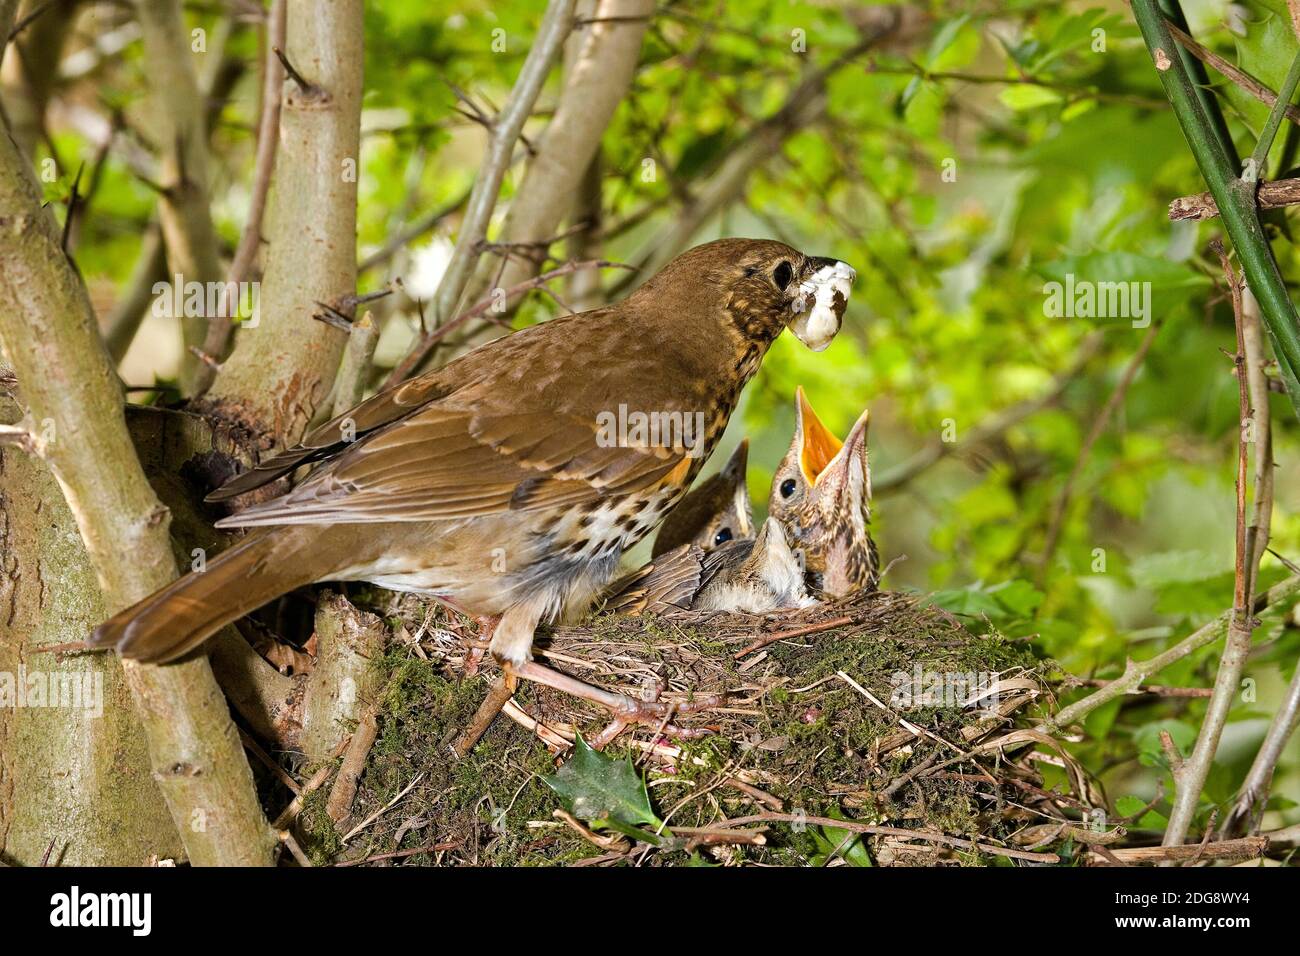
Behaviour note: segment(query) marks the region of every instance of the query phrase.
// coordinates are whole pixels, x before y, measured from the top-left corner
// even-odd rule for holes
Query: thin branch
[[[1166,20],[1166,25],[1173,38],[1185,49],[1199,60],[1214,69],[1232,82],[1253,98],[1272,109],[1276,104],[1278,97],[1271,89],[1250,74],[1242,70],[1197,42],[1184,30]],[[1285,109],[1285,116],[1295,123],[1300,124],[1300,109],[1287,105]]]
[[[485,159],[472,189],[453,254],[435,295],[431,324],[424,331],[430,331],[455,311],[479,257],[478,244],[484,239],[515,144],[532,110],[542,86],[570,31],[575,0],[549,0],[534,42],[515,82],[508,100],[493,124]]]
[[[1258,299],[1273,340],[1280,368],[1293,407],[1300,416],[1300,320],[1260,223],[1254,197],[1254,187],[1238,178],[1231,143],[1224,141],[1204,107],[1198,90],[1178,54],[1170,24],[1161,14],[1156,0],[1132,0],[1133,11],[1157,72],[1206,183],[1210,188],[1246,275],[1246,280]]]
[[[227,283],[236,285],[250,279],[262,242],[262,223],[276,158],[280,130],[281,90],[285,75],[280,60],[275,54],[285,41],[286,19],[286,0],[273,0],[267,19],[265,41],[268,51],[263,57],[262,109],[259,121],[253,183],[245,225],[227,273]],[[225,355],[235,315],[212,316],[202,350],[218,360]],[[200,394],[210,386],[213,376],[209,371],[200,374],[195,390]]]
[[[1280,208],[1300,203],[1300,178],[1292,178],[1260,182],[1256,196],[1257,206],[1262,209]],[[1179,197],[1169,203],[1168,217],[1171,221],[1188,220],[1202,220],[1216,217],[1220,214],[1212,193],[1205,192],[1197,194]]]
[[[1282,114],[1293,98],[1296,87],[1300,80],[1300,53],[1296,55],[1290,67],[1257,141],[1249,166],[1243,174],[1243,179],[1249,183],[1255,182],[1262,177],[1267,168],[1268,157],[1281,121]]]
[[[1123,675],[1099,690],[1059,711],[1055,716],[1043,720],[1041,729],[1048,733],[1054,733],[1077,722],[1096,709],[1126,694],[1134,692],[1147,678],[1196,651],[1213,643],[1225,634],[1235,611],[1227,611],[1166,651],[1144,661],[1128,661]],[[1256,614],[1300,592],[1300,573],[1285,579],[1257,597],[1252,612]]]
[[[1230,710],[1240,690],[1241,675],[1250,652],[1255,622],[1251,586],[1258,570],[1252,566],[1254,559],[1247,546],[1247,522],[1248,428],[1252,427],[1252,420],[1243,325],[1242,286],[1220,242],[1216,240],[1212,245],[1223,267],[1231,295],[1237,341],[1236,364],[1239,396],[1238,466],[1236,488],[1234,607],[1211,698],[1192,755],[1174,775],[1177,790],[1162,843],[1167,847],[1184,844],[1195,815]]]

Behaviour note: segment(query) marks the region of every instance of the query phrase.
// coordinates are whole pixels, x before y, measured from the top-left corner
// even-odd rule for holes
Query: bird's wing
[[[636,615],[691,608],[695,598],[703,585],[705,567],[708,556],[699,546],[687,544],[660,555],[651,562],[625,576],[614,584],[604,604],[604,610],[613,613]]]
[[[226,501],[270,483],[303,465],[319,461],[338,451],[346,442],[355,440],[411,414],[429,402],[447,396],[453,389],[439,369],[434,373],[416,378],[379,393],[310,432],[298,446],[283,451],[263,461],[248,471],[235,477],[206,496],[208,501]]]
[[[645,488],[686,469],[690,463],[673,448],[598,443],[596,421],[569,414],[546,411],[505,412],[455,407],[437,401],[357,441],[296,488],[282,496],[222,520],[221,527],[295,523],[408,521],[457,518],[595,502],[606,496]]]

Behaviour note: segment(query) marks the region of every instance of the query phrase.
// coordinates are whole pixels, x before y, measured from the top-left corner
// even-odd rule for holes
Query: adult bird
[[[668,515],[656,535],[652,551],[652,558],[686,545],[694,545],[705,551],[711,551],[731,541],[752,540],[755,536],[751,501],[746,484],[748,439],[743,439],[723,468],[691,489]]]
[[[792,546],[803,551],[809,590],[830,600],[877,587],[880,575],[878,551],[870,533],[871,511],[871,484],[867,448],[868,411],[864,411],[842,443],[819,419],[800,386],[796,396],[796,429],[788,450],[776,470],[769,495],[768,514],[778,519],[787,530]]]
[[[839,329],[855,272],[838,260],[806,256],[781,242],[724,238],[681,254],[619,304],[544,322],[492,341],[444,366],[387,389],[310,433],[301,445],[273,456],[207,497],[225,502],[289,476],[303,464],[315,467],[296,487],[220,520],[217,526],[252,528],[251,532],[196,573],[190,573],[97,627],[90,644],[114,647],[126,658],[161,663],[178,659],[224,625],[296,587],[323,581],[368,581],[394,590],[426,593],[490,624],[492,654],[506,666],[528,662],[535,628],[569,610],[583,611],[617,569],[620,554],[650,531],[682,496],[723,432],[740,395],[773,341],[787,326],[812,350],[825,349]]]

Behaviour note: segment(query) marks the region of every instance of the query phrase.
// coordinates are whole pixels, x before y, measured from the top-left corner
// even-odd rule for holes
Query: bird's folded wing
[[[459,518],[596,502],[604,497],[650,487],[688,465],[682,449],[600,443],[594,419],[548,411],[508,412],[453,407],[436,402],[355,442],[289,493],[220,521],[222,527],[302,523],[412,521]]]
[[[310,432],[298,446],[283,451],[261,462],[249,471],[237,476],[206,496],[208,501],[226,501],[270,483],[299,467],[325,458],[345,445],[415,412],[422,406],[447,394],[451,389],[442,376],[435,373],[417,378],[380,393]]]
[[[616,581],[604,603],[604,609],[609,612],[636,615],[647,613],[661,613],[677,609],[691,609],[696,596],[703,586],[708,555],[698,546],[687,544],[662,554],[651,562]]]

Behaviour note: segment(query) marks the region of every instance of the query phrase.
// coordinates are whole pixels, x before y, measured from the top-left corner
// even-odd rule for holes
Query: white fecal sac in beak
[[[824,266],[800,284],[793,304],[798,313],[791,326],[793,333],[812,351],[819,352],[828,347],[840,328],[852,285],[856,278],[856,271],[843,261],[836,261]]]

